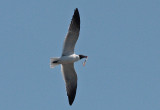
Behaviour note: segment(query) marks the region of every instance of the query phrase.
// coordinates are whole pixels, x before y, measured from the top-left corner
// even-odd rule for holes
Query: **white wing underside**
[[[66,37],[64,43],[63,49],[62,56],[74,54],[74,48],[79,35],[79,33],[69,32],[68,32]]]
[[[66,90],[67,92],[68,98],[70,105],[72,104],[75,98],[77,86],[77,75],[74,68],[74,63],[69,63],[71,64],[62,64],[61,69],[63,76],[66,86]]]

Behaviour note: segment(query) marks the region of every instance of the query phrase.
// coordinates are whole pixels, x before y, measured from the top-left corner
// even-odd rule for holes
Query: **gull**
[[[68,32],[66,36],[64,41],[62,53],[61,57],[54,58],[50,58],[50,67],[53,68],[58,65],[60,64],[61,65],[61,69],[63,76],[63,78],[65,82],[67,94],[69,102],[69,103],[71,106],[75,98],[77,86],[77,76],[76,72],[74,68],[74,62],[76,62],[84,58],[88,59],[87,58],[87,56],[83,55],[78,55],[74,53],[74,51],[75,45],[78,39],[80,31],[80,17],[79,12],[77,7],[74,11],[74,15],[73,16],[69,27]]]

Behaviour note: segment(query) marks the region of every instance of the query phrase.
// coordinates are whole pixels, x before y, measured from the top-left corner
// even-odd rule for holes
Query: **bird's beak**
[[[84,56],[84,58],[88,58],[88,56]]]

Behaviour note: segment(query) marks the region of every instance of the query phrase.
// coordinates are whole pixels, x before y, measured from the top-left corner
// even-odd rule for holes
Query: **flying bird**
[[[68,32],[66,36],[64,41],[62,53],[61,57],[54,58],[50,58],[50,67],[53,68],[58,65],[60,64],[61,65],[61,69],[65,83],[66,87],[67,94],[69,102],[69,103],[71,106],[75,98],[77,86],[77,76],[76,72],[74,68],[74,62],[78,61],[84,58],[88,59],[87,58],[87,56],[83,55],[78,55],[74,53],[74,51],[75,45],[78,39],[80,31],[80,17],[78,9],[77,8],[74,10],[74,14],[73,16],[69,27]]]

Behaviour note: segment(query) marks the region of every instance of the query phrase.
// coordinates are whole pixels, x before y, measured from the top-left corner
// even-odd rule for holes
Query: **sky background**
[[[0,0],[0,110],[84,110],[160,110],[160,0]],[[88,60],[85,67],[82,66],[83,59],[75,64],[76,71],[78,75],[78,86],[75,100],[72,106],[69,106],[68,100],[65,89],[65,84],[62,77],[60,66],[53,69],[50,69],[49,65],[50,57],[56,57],[61,55],[64,38],[67,32],[75,8],[79,9],[81,20],[81,29],[79,39],[76,46],[75,52],[78,54],[88,55]]]

